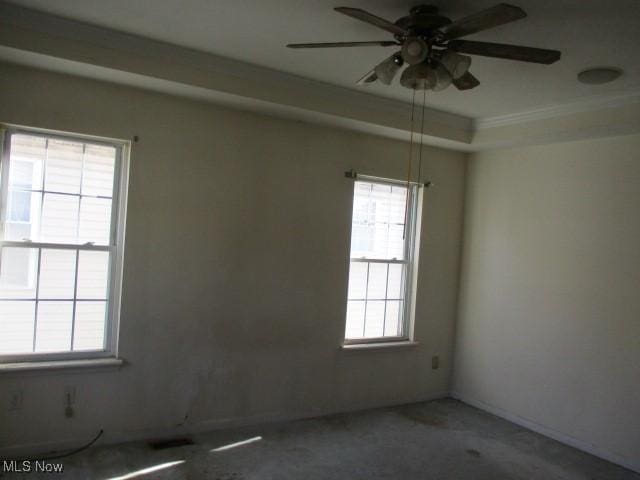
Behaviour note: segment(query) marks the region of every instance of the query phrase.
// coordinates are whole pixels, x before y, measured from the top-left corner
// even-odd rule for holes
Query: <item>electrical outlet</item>
[[[76,392],[76,387],[74,386],[65,386],[64,389],[64,403],[66,406],[70,406],[74,404],[75,404]]]
[[[18,410],[22,409],[23,399],[23,393],[20,389],[19,391],[15,391],[10,394],[9,399],[9,410]]]
[[[437,355],[432,357],[432,365],[431,365],[433,370],[437,370],[439,367],[439,355],[438,357]]]
[[[64,391],[65,416],[65,418],[71,418],[75,415],[72,406],[75,402],[76,394],[76,386],[64,386]]]

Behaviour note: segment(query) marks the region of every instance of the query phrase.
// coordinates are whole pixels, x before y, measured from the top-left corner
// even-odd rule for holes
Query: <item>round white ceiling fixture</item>
[[[577,75],[578,81],[585,84],[596,85],[608,83],[613,81],[620,77],[623,73],[621,69],[614,67],[597,67],[595,68],[590,68],[582,71]]]

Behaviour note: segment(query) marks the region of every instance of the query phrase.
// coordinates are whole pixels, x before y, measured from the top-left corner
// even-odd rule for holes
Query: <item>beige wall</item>
[[[0,375],[0,395],[6,405],[10,392],[24,390],[23,410],[0,409],[0,448],[77,444],[104,428],[107,441],[146,436],[165,429],[209,428],[225,424],[310,415],[428,399],[448,394],[458,278],[466,158],[463,154],[427,147],[424,172],[438,187],[429,190],[425,198],[418,292],[416,336],[420,346],[401,350],[341,352],[346,297],[352,184],[342,173],[349,169],[385,177],[403,178],[408,147],[407,143],[267,117],[104,83],[0,64],[0,122],[120,138],[141,137],[132,147],[120,347],[127,364],[122,370]],[[77,387],[76,417],[64,418],[63,389],[69,384]],[[430,357],[441,355],[441,370],[430,370]]]
[[[0,122],[121,138],[141,137],[132,152],[120,348],[128,365],[120,370],[0,374],[0,398],[6,406],[10,393],[22,389],[25,403],[18,412],[0,408],[0,453],[78,444],[104,427],[107,441],[281,418],[290,418],[433,398],[449,392],[466,162],[464,154],[427,147],[425,176],[438,185],[426,193],[419,272],[416,336],[421,345],[407,350],[348,352],[339,351],[344,326],[351,187],[343,172],[351,168],[378,176],[403,178],[408,145],[387,139],[262,116],[109,84],[0,64]],[[460,398],[577,446],[640,470],[637,448],[640,443],[640,214],[640,135],[475,154],[470,165],[454,391]],[[76,417],[64,418],[63,388],[69,384],[77,387]],[[430,357],[440,354],[442,369],[430,370]]]
[[[640,471],[640,135],[480,153],[470,159],[468,178],[463,269],[456,351],[454,391],[460,398],[534,428],[562,440]]]

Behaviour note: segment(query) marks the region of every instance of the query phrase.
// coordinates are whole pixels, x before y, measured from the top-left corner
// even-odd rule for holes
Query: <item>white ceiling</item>
[[[381,47],[343,49],[293,50],[283,47],[286,43],[301,42],[387,39],[392,35],[333,11],[333,6],[357,6],[393,21],[404,14],[418,1],[400,0],[239,0],[11,0],[15,4],[227,57],[350,88],[363,88],[372,94],[410,101],[412,93],[396,84],[390,87],[379,85],[357,87],[353,84],[362,74],[391,53],[393,49]],[[428,93],[427,101],[432,107],[477,118],[513,114],[554,105],[577,102],[592,97],[604,97],[640,89],[640,0],[509,0],[528,12],[528,18],[475,35],[470,38],[561,50],[564,54],[560,61],[550,66],[475,57],[471,69],[483,84],[472,91],[460,92],[451,87],[444,92]],[[609,85],[591,86],[579,84],[575,78],[577,72],[587,67],[610,65],[624,69],[625,75]],[[437,0],[444,14],[454,19],[496,4],[500,0]]]

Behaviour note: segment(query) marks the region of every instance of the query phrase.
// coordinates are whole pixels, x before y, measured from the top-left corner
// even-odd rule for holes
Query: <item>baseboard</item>
[[[457,392],[453,391],[450,396],[462,402],[507,420],[523,427],[590,454],[633,471],[640,473],[640,464],[633,460],[614,454],[588,442],[583,441],[572,436],[548,427],[510,412]]]
[[[391,407],[399,404],[398,402],[390,403],[383,402],[376,404],[366,404],[352,405],[348,408],[334,410],[307,412],[271,412],[242,417],[221,418],[206,420],[196,423],[173,427],[162,428],[149,428],[125,432],[109,432],[107,429],[95,446],[103,446],[130,442],[189,435],[212,431],[274,423],[279,422],[286,422],[314,418],[341,413],[350,413],[367,410]],[[98,432],[96,431],[83,438],[64,439],[16,445],[8,447],[0,447],[0,459],[12,459],[35,458],[56,452],[62,452],[74,449],[87,442]],[[416,403],[449,397],[449,391],[442,391],[407,399],[401,403]]]

